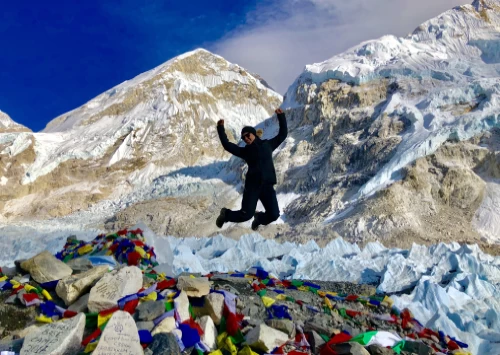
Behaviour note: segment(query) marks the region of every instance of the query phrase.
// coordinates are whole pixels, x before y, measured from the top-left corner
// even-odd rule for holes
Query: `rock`
[[[155,326],[153,321],[139,321],[141,322],[136,322],[136,327],[137,325],[138,330],[147,330],[151,332],[154,327]]]
[[[138,330],[132,317],[129,313],[122,311],[116,311],[113,315],[107,325],[93,354],[94,355],[125,354],[128,355],[143,355],[143,349],[139,340]]]
[[[87,293],[79,298],[78,300],[68,307],[68,311],[69,310],[79,313],[77,312],[86,312],[88,309],[88,303],[90,295],[91,294]]]
[[[288,341],[288,335],[278,330],[272,328],[264,324],[261,324],[256,327],[247,333],[246,338],[245,336],[246,342],[245,343],[255,350],[260,351],[258,350],[268,353],[274,349],[274,348],[279,347],[284,344]]]
[[[331,348],[333,350],[334,354],[343,355],[370,355],[370,354],[362,345],[352,342],[354,343],[344,343],[332,345]]]
[[[108,266],[98,266],[83,273],[78,274],[67,277],[59,281],[56,287],[56,292],[58,296],[62,298],[67,306],[73,303],[82,295],[88,292],[95,282],[102,278],[108,271]]]
[[[205,297],[205,304],[203,308],[205,314],[210,316],[215,324],[215,325],[219,325],[223,315],[224,305],[224,296],[218,293],[211,293]]]
[[[40,331],[45,325],[38,324],[34,324],[32,325],[15,333],[21,338],[24,338],[29,334],[33,333],[34,334]]]
[[[105,274],[90,291],[88,306],[90,312],[99,312],[116,306],[119,299],[127,295],[137,293],[142,286],[142,273],[140,269],[135,266],[130,266]]]
[[[217,340],[218,332],[216,327],[211,317],[209,316],[204,316],[199,319],[198,323],[203,331],[203,335],[202,335],[201,339],[211,350],[215,350],[217,347]]]
[[[153,342],[147,347],[152,351],[153,355],[180,355],[180,349],[175,336],[173,333],[161,333],[153,336]]]
[[[179,276],[177,284],[177,288],[186,292],[188,297],[202,297],[208,295],[210,291],[211,284],[207,277],[202,277],[192,278],[189,276]]]
[[[430,347],[423,343],[419,342],[406,341],[404,345],[403,350],[418,355],[431,355],[435,352]]]
[[[279,330],[287,334],[290,339],[295,337],[296,331],[295,325],[291,320],[285,319],[272,319],[267,321],[266,320],[266,324],[271,327],[275,329]]]
[[[152,334],[153,336],[157,334],[164,333],[169,333],[176,329],[176,322],[174,317],[167,317],[158,324],[153,330]]]
[[[85,272],[93,268],[92,262],[88,259],[84,257],[80,257],[80,258],[73,259],[67,262],[67,265],[73,269],[74,274]]]
[[[314,331],[310,331],[309,334],[309,342],[311,347],[311,351],[316,354],[319,353],[320,347],[324,345],[326,343],[325,342],[321,336],[316,332]]]
[[[139,320],[144,321],[152,321],[158,317],[165,313],[165,303],[162,301],[151,301],[147,302],[142,302],[137,308],[137,316]]]
[[[81,346],[85,325],[85,314],[79,314],[76,316],[66,320],[45,325],[39,331],[28,334],[25,338],[23,346],[21,350],[21,355],[50,354],[72,354],[77,353]]]
[[[175,308],[179,315],[180,320],[180,324],[190,319],[189,305],[189,300],[187,295],[185,291],[181,291],[181,293],[174,300],[174,302]]]
[[[329,336],[334,332],[335,328],[327,324],[327,322],[320,319],[320,317],[315,317],[314,322],[313,320],[307,321],[305,322],[304,329],[305,332],[314,331],[318,333],[319,334],[323,334]]]
[[[21,267],[25,270],[28,271],[34,280],[39,283],[43,283],[62,279],[71,275],[72,273],[72,269],[64,263],[56,258],[49,251],[44,251],[33,257],[21,263]]]
[[[370,355],[392,355],[396,353],[391,349],[382,347],[378,345],[372,344],[366,348]]]

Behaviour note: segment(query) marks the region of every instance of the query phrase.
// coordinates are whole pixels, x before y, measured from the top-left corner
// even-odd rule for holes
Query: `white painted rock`
[[[204,313],[210,315],[215,325],[219,325],[223,315],[224,305],[224,296],[218,293],[212,293],[206,296],[205,295]]]
[[[137,327],[131,315],[128,312],[120,311],[115,312],[106,326],[93,355],[111,355],[115,354],[126,355],[142,355],[144,354],[142,346],[141,346]]]
[[[200,339],[212,350],[217,349],[217,340],[218,332],[216,327],[211,317],[209,316],[203,316],[197,321],[204,333]]]
[[[22,268],[30,273],[31,277],[38,283],[43,283],[62,279],[72,275],[73,270],[63,262],[56,258],[49,251],[44,251],[20,264]]]
[[[248,332],[246,336],[246,344],[250,346],[253,350],[259,350],[268,353],[277,347],[280,347],[288,341],[288,335],[283,332],[279,331],[268,326],[264,324],[260,324]]]
[[[38,355],[42,354],[51,355],[60,355],[73,354],[77,353],[80,348],[85,326],[85,315],[81,313],[69,319],[45,325],[39,331],[30,333],[26,337],[20,355]]]
[[[158,324],[153,330],[151,334],[153,336],[160,333],[169,333],[176,329],[176,325],[175,318],[173,317],[167,317]]]
[[[142,272],[137,266],[130,266],[105,274],[90,291],[88,306],[89,312],[99,312],[116,306],[118,300],[127,295],[137,293],[142,286]]]
[[[189,297],[202,297],[209,294],[211,284],[208,278],[204,277],[191,278],[190,276],[179,276],[177,284],[177,288],[186,292]]]
[[[189,305],[189,300],[187,295],[185,291],[181,291],[179,295],[174,299],[174,303],[175,309],[178,313],[180,318],[180,323],[182,323],[190,319]]]
[[[58,296],[62,298],[67,306],[75,302],[81,295],[86,293],[92,286],[95,282],[105,275],[108,271],[108,266],[98,266],[83,273],[78,274],[67,277],[59,281],[56,288],[56,292]]]

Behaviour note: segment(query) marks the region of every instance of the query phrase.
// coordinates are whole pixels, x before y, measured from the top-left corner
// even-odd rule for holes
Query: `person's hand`
[[[275,113],[278,114],[283,114],[284,113],[281,108],[279,108],[275,110]]]
[[[217,122],[217,126],[224,126],[224,120],[222,119]]]

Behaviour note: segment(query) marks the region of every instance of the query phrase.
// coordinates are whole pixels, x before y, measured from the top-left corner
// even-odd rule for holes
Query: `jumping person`
[[[221,228],[225,222],[233,222],[238,223],[248,221],[253,217],[254,219],[251,226],[252,230],[257,230],[260,225],[268,225],[279,218],[280,213],[275,190],[273,185],[277,183],[272,154],[275,149],[284,141],[288,134],[285,113],[279,108],[275,110],[279,123],[279,130],[278,135],[271,139],[267,140],[261,140],[255,128],[248,126],[244,127],[241,132],[241,137],[247,146],[241,147],[233,143],[229,142],[224,127],[224,120],[217,121],[217,129],[220,140],[225,150],[238,157],[245,160],[248,166],[246,177],[241,209],[237,211],[222,208],[216,221],[216,225]],[[258,200],[260,200],[265,209],[265,212],[255,212]]]

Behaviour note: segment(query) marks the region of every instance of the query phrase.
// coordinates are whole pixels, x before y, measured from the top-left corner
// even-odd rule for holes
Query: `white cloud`
[[[256,10],[248,14],[246,24],[242,26],[212,46],[211,50],[261,76],[282,95],[301,72],[305,65],[323,61],[356,45],[363,41],[380,37],[387,34],[402,36],[412,32],[418,25],[458,5],[464,4],[468,0],[293,0],[276,0],[257,6]]]

